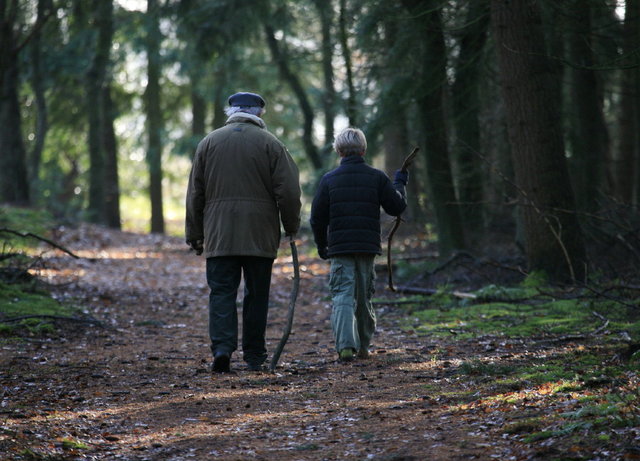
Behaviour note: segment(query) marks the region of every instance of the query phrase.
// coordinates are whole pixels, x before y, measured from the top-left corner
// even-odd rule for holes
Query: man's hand
[[[197,240],[193,241],[188,241],[187,243],[190,247],[191,251],[195,251],[196,255],[201,255],[203,252],[203,240]]]

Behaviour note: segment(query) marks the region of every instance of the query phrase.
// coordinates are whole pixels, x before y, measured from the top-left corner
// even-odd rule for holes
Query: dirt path
[[[207,332],[207,291],[204,281],[204,260],[189,253],[180,239],[109,232],[89,226],[59,234],[58,241],[87,259],[76,260],[60,256],[50,259],[46,276],[55,284],[68,283],[57,295],[67,300],[76,299],[87,306],[87,313],[104,323],[104,327],[64,324],[70,330],[64,339],[2,346],[0,361],[0,377],[3,387],[0,420],[0,459],[244,460],[249,459],[310,460],[376,459],[381,460],[530,459],[527,449],[502,433],[500,414],[460,413],[452,400],[431,395],[428,389],[450,390],[451,395],[473,389],[473,382],[455,376],[455,364],[478,354],[470,345],[450,344],[401,332],[398,315],[389,309],[379,309],[379,325],[371,359],[347,364],[336,363],[329,320],[330,310],[326,287],[326,263],[301,256],[302,278],[293,330],[275,374],[248,371],[236,353],[232,360],[233,375],[211,375]],[[291,284],[290,260],[284,257],[275,262],[267,348],[272,353],[282,335]],[[498,346],[491,354],[505,353]]]

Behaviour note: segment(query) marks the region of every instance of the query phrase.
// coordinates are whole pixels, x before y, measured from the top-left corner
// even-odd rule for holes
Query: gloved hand
[[[195,251],[196,255],[201,255],[203,252],[203,240],[197,240],[193,241],[188,241],[187,243],[190,247],[191,251]]]
[[[405,185],[406,186],[408,182],[408,179],[409,175],[408,171],[397,170],[395,173],[394,182],[399,182]]]
[[[285,237],[290,240],[294,240],[296,236],[296,233],[287,232],[286,234],[285,232]]]
[[[324,247],[325,248],[318,248],[318,255],[324,260],[325,260],[329,259],[328,252],[328,248]]]

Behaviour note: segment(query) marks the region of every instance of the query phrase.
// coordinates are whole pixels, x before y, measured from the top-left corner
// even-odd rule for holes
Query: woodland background
[[[640,458],[640,218],[638,211],[640,192],[640,0],[296,0],[0,0],[0,457],[13,460],[56,459],[387,459],[624,460]],[[293,332],[274,374],[247,371],[237,353],[229,376],[211,375],[203,260],[184,245],[184,196],[194,148],[207,132],[222,125],[228,96],[238,91],[256,91],[267,99],[266,126],[286,144],[301,170],[304,225],[298,237],[301,280]],[[378,323],[370,360],[338,364],[331,335],[328,263],[317,257],[308,227],[309,206],[320,176],[339,162],[330,146],[336,132],[349,125],[362,127],[370,141],[366,160],[391,174],[415,146],[421,148],[410,174],[408,211],[392,245],[393,264],[379,264],[374,302]],[[291,290],[292,254],[282,247],[274,264],[267,341],[272,352],[284,328]],[[386,287],[391,273],[398,279],[397,292]],[[382,240],[393,223],[385,217]]]
[[[583,280],[601,270],[614,278],[629,276],[640,260],[638,232],[640,97],[638,71],[640,1],[584,0],[543,1],[339,0],[266,1],[196,0],[28,0],[1,0],[0,5],[0,202],[46,208],[59,219],[88,221],[112,227],[178,235],[182,232],[183,202],[191,156],[198,141],[209,131],[223,124],[227,96],[237,91],[255,91],[267,98],[267,127],[285,142],[300,167],[307,207],[319,177],[338,162],[330,146],[336,131],[348,125],[364,128],[369,140],[368,160],[390,173],[416,145],[421,149],[410,180],[410,210],[405,217],[427,233],[442,259],[462,249],[482,253],[487,241],[506,238],[524,250],[529,270],[540,270],[556,281]]]

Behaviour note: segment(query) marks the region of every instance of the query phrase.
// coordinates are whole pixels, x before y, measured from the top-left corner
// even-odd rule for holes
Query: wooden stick
[[[388,236],[387,241],[387,258],[388,280],[388,286],[391,291],[396,291],[393,281],[393,273],[391,251],[391,245],[393,237],[399,226],[402,220],[400,215],[396,217],[396,218],[393,226]],[[420,148],[416,147],[413,150],[405,159],[400,170],[407,173],[409,167],[412,163]]]
[[[300,275],[297,248],[293,236],[290,241],[294,273],[293,286],[290,298],[287,319],[287,323],[282,337],[275,351],[270,364],[270,371],[273,372],[276,367],[281,354],[291,332],[296,301],[299,289],[300,279]]]

